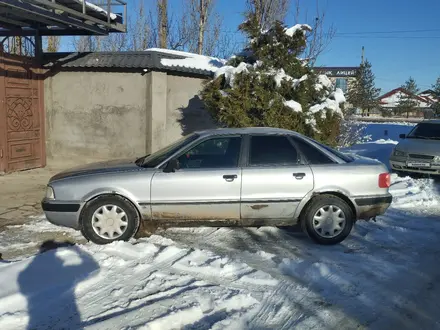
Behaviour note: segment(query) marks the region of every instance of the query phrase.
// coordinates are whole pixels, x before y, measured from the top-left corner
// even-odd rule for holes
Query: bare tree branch
[[[261,29],[264,30],[268,29],[276,21],[284,21],[286,15],[289,9],[290,4],[290,0],[246,0],[247,6],[247,11],[255,14],[258,20]]]
[[[307,47],[305,51],[305,56],[308,60],[309,65],[313,67],[315,64],[319,56],[327,49],[335,35],[336,30],[333,24],[327,27],[325,26],[326,12],[325,10],[320,10],[319,6],[319,2],[320,1],[316,0],[316,12],[314,16],[314,20],[312,24],[310,24],[312,28],[312,32],[308,34],[307,41]],[[296,0],[295,4],[296,22],[299,23],[305,23],[300,21],[300,16],[301,10],[299,0]],[[307,22],[307,11],[306,9],[304,17],[305,22]]]

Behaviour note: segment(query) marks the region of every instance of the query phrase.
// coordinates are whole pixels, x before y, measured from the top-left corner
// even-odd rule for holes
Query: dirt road
[[[11,173],[10,174],[0,175],[0,232],[5,226],[26,223],[30,216],[41,215],[42,212],[40,203],[45,193],[45,188],[50,177],[60,171],[76,166],[81,165],[76,161],[59,161],[57,162],[51,162],[47,167],[36,169]]]
[[[41,207],[41,201],[45,193],[45,188],[50,177],[60,171],[79,165],[78,162],[72,162],[64,161],[62,162],[53,162],[46,167],[42,168],[12,173],[4,175],[0,175],[0,253],[4,259],[12,259],[22,256],[32,255],[37,251],[40,243],[47,239],[54,239],[58,241],[74,241],[78,242],[82,240],[75,232],[68,229],[50,225],[45,219]]]

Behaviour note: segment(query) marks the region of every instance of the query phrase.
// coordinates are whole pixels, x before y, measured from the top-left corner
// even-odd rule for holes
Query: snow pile
[[[283,80],[289,81],[293,81],[294,80],[291,76],[286,74],[283,68],[278,70],[272,70],[270,73],[274,74],[274,79],[277,87],[280,87]]]
[[[214,75],[214,79],[222,75],[225,75],[225,79],[227,84],[233,88],[234,86],[234,80],[236,75],[243,72],[249,72],[249,68],[253,67],[245,62],[241,62],[237,67],[229,66],[230,65],[224,66],[222,67],[217,70],[216,71]]]
[[[338,113],[342,116],[343,115],[338,102],[337,101],[333,99],[327,98],[322,103],[314,105],[310,107],[309,111],[314,114],[315,113],[322,112],[321,115],[325,117],[325,112],[322,110],[327,110],[327,109]]]
[[[186,58],[179,59],[175,59],[161,58],[161,64],[168,67],[181,67],[209,71],[213,73],[217,71],[219,68],[223,67],[226,62],[226,60],[208,56],[201,55],[193,53],[165,49],[157,48],[150,48],[146,51],[152,51],[169,54],[181,56]]]
[[[295,89],[302,82],[306,80],[307,80],[308,76],[307,74],[304,75],[298,79],[296,79],[285,73],[284,69],[281,69],[277,70],[270,70],[268,74],[272,75],[277,87],[281,87],[281,82],[284,80],[288,82],[292,82],[292,87]]]
[[[306,74],[304,75],[298,79],[294,79],[292,85],[294,89],[297,88],[300,83],[308,79],[308,75]]]
[[[330,110],[337,113],[342,117],[344,116],[340,107],[340,104],[345,102],[346,100],[342,90],[340,88],[336,88],[336,90],[329,95],[322,103],[314,105],[310,107],[309,111],[313,114],[320,112],[321,112],[322,119],[323,118],[325,118],[325,110]]]
[[[285,30],[285,34],[291,37],[298,31],[300,31],[305,34],[307,30],[308,31],[312,31],[312,29],[309,25],[305,24],[297,24]]]
[[[330,94],[329,98],[332,99],[333,99],[339,104],[346,102],[346,99],[343,92],[341,88],[336,88],[335,91]]]
[[[293,100],[287,100],[289,101],[284,101],[283,104],[290,108],[295,112],[300,112],[302,111],[302,107],[301,104]]]
[[[332,84],[331,80],[325,75],[322,74],[318,75],[318,80],[319,84],[320,84],[325,87],[330,88],[331,88],[333,84]]]
[[[377,140],[373,142],[369,142],[367,143],[383,144],[390,144],[397,145],[398,143],[398,141],[396,141],[389,139],[381,139]]]

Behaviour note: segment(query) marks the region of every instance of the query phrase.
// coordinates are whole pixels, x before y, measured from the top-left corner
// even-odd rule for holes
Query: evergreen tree
[[[360,67],[356,74],[354,81],[350,84],[347,97],[347,101],[353,105],[353,106],[362,110],[362,116],[365,112],[369,113],[372,110],[379,107],[379,103],[378,99],[379,95],[381,89],[375,87],[375,76],[372,71],[370,62],[367,59]]]
[[[416,96],[419,91],[419,89],[415,81],[411,76],[401,87],[404,91],[405,91],[400,98],[397,108],[398,112],[401,113],[406,113],[407,118],[409,117],[409,113],[417,107],[418,103]]]
[[[435,99],[436,97],[436,101],[432,106],[432,108],[434,112],[437,117],[440,116],[440,76],[438,79],[437,77],[436,83],[433,85],[432,86]]]
[[[232,127],[264,126],[284,128],[294,130],[328,144],[334,145],[339,134],[340,122],[342,118],[341,103],[345,102],[345,98],[340,88],[333,92],[333,86],[330,80],[324,75],[316,75],[310,67],[302,60],[297,57],[304,52],[306,45],[306,33],[311,30],[310,26],[298,24],[288,29],[278,20],[267,30],[262,30],[257,17],[251,12],[244,23],[238,27],[247,35],[249,40],[248,46],[241,52],[230,58],[226,65],[217,70],[213,80],[206,83],[201,94],[207,108],[221,126]]]

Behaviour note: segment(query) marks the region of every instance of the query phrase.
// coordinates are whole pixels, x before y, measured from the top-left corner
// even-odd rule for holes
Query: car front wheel
[[[123,197],[115,195],[103,195],[87,203],[81,215],[81,231],[84,237],[96,244],[107,244],[119,240],[126,241],[133,237],[138,230],[140,221],[138,213],[132,203]]]
[[[350,233],[355,221],[355,217],[351,208],[345,201],[338,197],[330,195],[322,195],[314,198],[307,206],[301,217],[302,228],[312,240],[320,244],[327,245],[337,244],[343,241]]]

